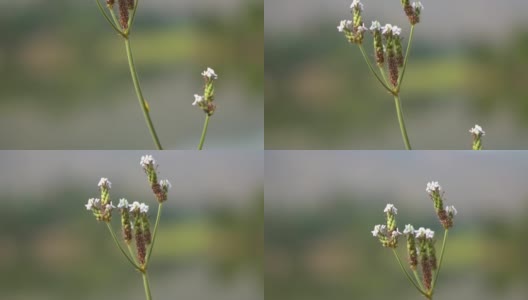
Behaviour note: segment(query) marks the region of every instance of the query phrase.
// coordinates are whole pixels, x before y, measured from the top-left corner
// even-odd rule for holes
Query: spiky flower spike
[[[407,224],[403,232],[407,239],[407,244],[408,258],[411,270],[416,270],[417,264],[418,266],[418,255],[416,247],[415,232],[414,228],[411,224]]]
[[[118,0],[119,12],[120,19],[119,20],[122,28],[125,30],[128,28],[129,14],[128,0]]]
[[[485,132],[480,125],[476,125],[468,131],[473,135],[473,142],[472,149],[475,150],[482,150],[482,142],[481,138],[485,135]]]
[[[364,32],[368,30],[364,25],[361,14],[364,7],[362,3],[358,0],[354,0],[350,7],[352,10],[353,17],[353,21],[349,20],[343,20],[339,22],[341,23],[337,26],[338,32],[343,32],[345,36],[350,43],[361,44],[364,36]]]
[[[108,223],[111,219],[112,211],[113,208],[115,208],[111,202],[110,199],[109,191],[111,187],[111,183],[108,179],[103,177],[104,178],[101,178],[98,184],[101,194],[101,200],[100,205],[102,218],[100,219]]]
[[[161,203],[167,200],[167,193],[163,187],[159,184],[157,177],[157,169],[156,162],[152,156],[153,155],[146,155],[141,157],[140,164],[147,175],[148,181],[150,185],[152,190],[156,197],[158,202]]]
[[[201,74],[204,79],[205,84],[204,85],[204,94],[202,95],[194,94],[195,101],[191,104],[194,106],[198,105],[208,116],[212,116],[216,110],[216,106],[213,101],[214,101],[214,82],[218,77],[214,70],[208,67],[206,70],[201,73]]]
[[[396,87],[398,83],[399,71],[398,66],[399,68],[399,63],[397,55],[396,47],[396,43],[399,43],[400,35],[402,30],[398,26],[394,26],[390,24],[386,24],[386,25],[382,27],[382,33],[386,40],[386,49],[388,61],[389,75],[390,80],[392,85]],[[398,40],[398,42],[395,41]]]
[[[428,255],[428,239],[433,239],[435,233],[429,229],[421,227],[416,231],[416,239],[417,239],[420,251],[420,263],[422,267],[422,272],[424,288],[428,291],[431,289],[432,275],[432,270],[431,261]]]
[[[423,5],[419,2],[413,2],[412,5],[411,5],[409,0],[401,0],[401,1],[404,11],[408,18],[411,25],[414,25],[420,22],[420,16],[421,12],[423,9]]]
[[[148,211],[148,206],[143,203],[140,203],[136,201],[130,205],[130,212],[134,218],[134,228],[135,234],[136,248],[138,260],[142,266],[145,264],[146,250],[146,242],[142,224],[142,218],[141,214],[146,214]]]
[[[123,236],[124,239],[127,244],[131,244],[130,243],[132,239],[132,228],[130,218],[130,214],[129,210],[130,206],[127,200],[123,198],[119,200],[119,203],[117,207],[120,209],[121,215],[121,220]]]
[[[441,187],[438,182],[432,182],[427,183],[426,191],[429,195],[434,205],[435,210],[440,221],[443,227],[446,229],[452,228],[453,224],[454,215],[456,215],[456,210],[453,205],[449,208],[451,213],[449,213],[444,209],[443,198],[443,191]]]
[[[384,52],[382,40],[381,27],[380,23],[377,21],[373,21],[371,26],[370,29],[373,34],[374,38],[373,37],[374,45],[375,55],[378,66],[382,66],[384,62]]]
[[[401,234],[396,226],[395,216],[397,213],[397,209],[392,204],[388,204],[384,210],[386,214],[387,220],[387,225],[376,225],[373,231],[371,231],[373,236],[378,238],[381,244],[385,247],[393,248],[397,248],[398,243],[398,239]]]

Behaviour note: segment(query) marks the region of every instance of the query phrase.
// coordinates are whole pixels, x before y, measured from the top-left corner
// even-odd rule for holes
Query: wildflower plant
[[[411,144],[408,136],[404,118],[400,95],[402,85],[407,65],[414,34],[415,26],[420,23],[422,14],[424,7],[420,1],[411,3],[409,0],[401,0],[402,9],[408,19],[410,26],[410,31],[406,48],[403,50],[403,44],[402,29],[396,25],[386,24],[382,26],[378,20],[372,21],[371,25],[368,29],[363,20],[362,15],[364,7],[360,0],[354,0],[350,6],[353,20],[341,20],[336,29],[343,34],[349,43],[357,45],[371,72],[380,84],[387,92],[393,96],[400,129],[403,141],[407,150],[411,150]],[[373,56],[378,70],[377,72],[363,45],[365,42],[365,37],[368,32],[372,36],[373,52]]]
[[[435,234],[431,229],[422,227],[416,229],[412,224],[407,224],[404,228],[403,233],[399,231],[396,221],[396,215],[398,211],[393,204],[388,204],[384,210],[386,217],[386,224],[375,225],[371,232],[374,237],[378,238],[383,247],[391,248],[402,271],[415,288],[424,296],[428,299],[432,300],[437,280],[443,260],[449,229],[453,227],[454,216],[458,213],[454,206],[450,206],[444,207],[444,200],[443,191],[438,182],[427,182],[426,191],[433,203],[434,208],[440,222],[444,230],[444,234],[439,259],[437,259],[435,244],[436,243]],[[415,275],[412,277],[404,266],[396,250],[399,238],[403,236],[405,237],[409,269]]]
[[[116,208],[110,199],[110,191],[112,184],[107,178],[101,178],[98,185],[100,192],[100,198],[90,198],[85,206],[87,210],[91,211],[97,221],[105,223],[117,247],[130,264],[142,275],[146,298],[148,300],[152,300],[149,281],[147,272],[155,241],[163,204],[167,199],[167,194],[171,186],[169,180],[157,180],[157,166],[154,159],[150,154],[142,157],[140,163],[147,176],[148,183],[152,190],[158,205],[157,215],[154,227],[152,231],[149,219],[149,205],[136,201],[129,203],[127,199],[121,198]],[[119,213],[123,242],[119,241],[112,225],[112,215],[115,209]],[[128,252],[124,249],[123,244],[127,246]]]
[[[106,10],[99,0],[95,0],[100,12],[116,33],[124,39],[126,52],[131,75],[136,94],[145,120],[151,136],[158,150],[163,150],[162,145],[159,138],[150,115],[150,106],[143,95],[133,57],[130,39],[139,2],[139,0],[118,0],[116,6],[116,0],[106,0]],[[213,81],[218,78],[214,70],[208,67],[202,74],[206,82],[205,87],[204,95],[195,95],[195,100],[191,105],[198,105],[206,114],[205,122],[199,144],[198,150],[202,150],[206,135],[210,116],[214,113],[216,106],[213,102],[214,96],[214,90]]]

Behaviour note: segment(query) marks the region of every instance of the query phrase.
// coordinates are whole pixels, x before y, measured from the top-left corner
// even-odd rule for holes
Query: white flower
[[[394,26],[390,24],[387,24],[381,28],[382,30],[382,34],[387,34],[391,33],[394,35],[400,35],[401,33],[401,28],[395,25]]]
[[[166,180],[160,180],[160,182],[159,183],[162,188],[167,190],[171,189],[172,186],[168,179],[164,179]]]
[[[353,1],[350,7],[351,9],[355,9],[354,8],[360,11],[363,11],[364,8],[363,4],[359,1],[361,0],[353,0]]]
[[[127,200],[128,199],[122,198],[119,201],[119,202],[117,207],[120,208],[128,208],[130,206]]]
[[[198,104],[202,103],[204,101],[204,97],[200,95],[196,94],[194,94],[194,99],[195,97],[194,103],[193,101],[192,105],[195,106]]]
[[[358,27],[357,30],[358,33],[362,33],[368,30],[368,28],[363,25],[362,25]]]
[[[149,208],[149,206],[143,203],[142,202],[139,206],[139,209],[141,213],[147,213]]]
[[[381,29],[381,25],[380,25],[379,21],[375,20],[376,21],[372,21],[372,24],[370,28],[371,31],[379,30]]]
[[[426,229],[425,232],[425,237],[428,239],[433,239],[434,235],[434,231],[430,230],[431,229]]]
[[[420,1],[416,2],[413,2],[412,5],[413,9],[415,10],[419,9],[417,10],[421,11],[425,8],[424,7]]]
[[[210,79],[217,79],[218,77],[214,70],[213,69],[208,67],[206,70],[201,73],[201,75]]]
[[[397,214],[397,208],[392,204],[387,204],[384,210],[385,213]]]
[[[434,236],[434,231],[430,230],[429,228],[427,229],[420,227],[419,229],[415,231],[416,237],[417,238],[426,237],[424,238],[432,239]]]
[[[403,234],[407,235],[412,233],[413,235],[415,231],[414,227],[410,224],[407,224],[404,229]]]
[[[373,232],[372,230],[371,232],[374,237],[376,237],[380,235],[381,234],[385,234],[386,232],[386,225],[375,225]]]
[[[425,236],[425,231],[426,231],[424,227],[420,227],[419,229],[415,231],[415,234],[416,238],[421,238],[419,237]]]
[[[341,20],[339,26],[337,26],[337,28],[339,32],[343,32],[345,29],[350,30],[351,30],[353,23],[351,20]]]
[[[482,127],[476,124],[474,127],[469,130],[469,132],[475,135],[479,136],[483,136],[485,135],[485,131],[483,131]]]
[[[386,24],[381,28],[382,30],[382,34],[387,34],[387,33],[392,31],[392,25],[390,24]]]
[[[130,212],[131,212],[135,211],[139,209],[140,209],[140,203],[138,201],[134,201],[130,206],[129,204]]]
[[[99,199],[95,198],[92,198],[88,199],[87,205],[86,203],[85,205],[86,209],[88,210],[92,210],[94,206],[97,206],[100,201]]]
[[[111,211],[114,207],[115,209],[115,207],[111,201],[110,203],[105,206],[105,210],[107,211]]]
[[[447,206],[445,210],[448,215],[453,216],[457,215],[457,211],[455,207],[453,206]]]
[[[393,36],[394,35],[398,35],[398,36],[400,35],[402,30],[401,28],[397,26],[393,26],[392,29]]]
[[[401,231],[400,233],[398,228],[397,230],[396,228],[396,230],[392,232],[392,238],[397,238],[397,237],[402,235]]]
[[[427,183],[426,192],[431,195],[435,192],[439,191],[443,190],[442,189],[438,182],[432,181]]]
[[[152,164],[153,166],[156,163],[152,155],[146,155],[141,157],[140,165],[144,168],[148,168],[146,167]]]
[[[99,187],[104,187],[110,189],[111,187],[111,182],[107,179],[109,178],[101,178],[98,184]]]

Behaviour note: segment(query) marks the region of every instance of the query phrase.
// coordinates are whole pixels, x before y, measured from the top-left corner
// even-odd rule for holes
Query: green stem
[[[405,269],[395,249],[393,248],[392,250],[400,266],[402,271],[406,276],[407,278],[420,293],[425,296],[428,297],[428,294],[419,287],[414,281],[409,274]]]
[[[398,93],[400,89],[401,84],[402,84],[406,68],[411,47],[414,30],[414,25],[412,25],[411,28],[409,36],[409,38],[406,50],[403,67],[399,78],[398,80],[398,84],[395,90]]]
[[[107,21],[116,32],[122,36],[126,38],[126,35],[118,28],[116,19],[114,15],[112,10],[109,11],[111,12],[114,22],[110,19],[104,10],[104,9],[99,0],[95,0],[99,9],[101,13]]]
[[[135,0],[134,7],[134,8],[128,22],[128,27],[125,33],[128,35],[130,33],[131,29],[132,25],[133,26],[137,10],[138,4],[139,4],[139,0]]]
[[[154,228],[152,239],[152,241],[147,251],[147,253],[145,263],[145,268],[148,266],[153,249],[156,239],[159,222],[163,205],[161,202],[158,207],[158,210]]]
[[[388,86],[389,84],[385,74],[385,72],[382,66],[380,65],[378,65],[378,67],[380,71],[380,73],[386,85]]]
[[[399,96],[399,95],[395,94],[394,97],[397,115],[401,133],[405,146],[407,150],[411,150],[411,147],[407,133],[404,120],[402,108],[401,103]]]
[[[148,127],[151,135],[156,146],[158,150],[162,150],[162,147],[155,130],[154,126],[150,117],[148,105],[145,100],[143,96],[134,62],[129,38],[125,36],[125,43],[127,56],[131,74],[134,86],[138,99],[141,108]]]
[[[358,44],[359,48],[363,56],[363,57],[372,73],[377,79],[384,88],[390,93],[394,95],[394,91],[385,84],[374,69],[370,61],[367,56],[363,47],[362,44]]]
[[[437,270],[436,269],[435,275],[432,282],[431,289],[431,295],[434,290],[439,273],[442,265],[445,249],[448,233],[448,229],[445,229],[443,241],[441,250],[440,257]]]
[[[202,150],[206,135],[208,127],[210,117],[209,114],[207,114],[205,120],[201,137],[198,147],[198,150]]]
[[[133,265],[135,269],[140,270],[140,268],[126,253],[117,239],[111,224],[109,222],[105,222],[110,233],[115,243],[119,249],[129,262]]]
[[[134,253],[129,243],[126,243],[127,245],[128,250],[131,258],[132,258],[135,263],[135,264],[139,266],[138,262]]]
[[[152,300],[151,292],[150,289],[150,285],[147,272],[145,271],[146,272],[142,272],[143,282],[144,288],[145,290],[146,300]]]
[[[418,273],[416,269],[414,269],[413,272],[414,276],[416,280],[416,281],[422,290],[425,290],[421,281],[419,277]]]

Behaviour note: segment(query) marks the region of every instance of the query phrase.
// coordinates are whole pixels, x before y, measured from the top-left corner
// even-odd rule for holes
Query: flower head
[[[106,178],[102,177],[99,182],[98,185],[101,188],[106,188],[110,189],[111,187],[111,182],[107,179],[109,178]]]
[[[362,33],[368,30],[368,28],[363,25],[361,25],[357,27],[357,31],[358,33]]]
[[[416,2],[413,2],[412,4],[412,8],[416,11],[423,11],[424,7],[420,1]]]
[[[142,202],[139,206],[139,211],[142,213],[147,213],[149,208],[149,206],[143,203]]]
[[[165,180],[160,180],[160,182],[159,183],[162,188],[163,189],[168,191],[172,186],[168,179],[163,179]]]
[[[414,234],[415,233],[415,229],[414,228],[411,224],[407,224],[405,227],[404,231],[403,232],[404,235]]]
[[[374,20],[376,21],[372,21],[372,24],[370,28],[371,31],[381,30],[381,26],[379,22],[380,21]]]
[[[208,67],[206,70],[201,73],[201,75],[210,80],[214,80],[218,78],[217,74],[215,72],[212,68]]]
[[[122,208],[129,208],[130,205],[127,200],[128,199],[122,198],[119,201],[118,205],[117,207],[121,209]]]
[[[146,155],[141,157],[140,165],[144,168],[146,168],[151,165],[154,165],[156,163],[152,155]]]
[[[415,231],[415,234],[416,238],[421,238],[432,239],[434,236],[434,231],[430,230],[429,228],[425,229],[424,227],[420,227],[419,229]]]
[[[199,105],[199,104],[204,102],[204,97],[202,95],[194,94],[194,99],[195,99],[193,103],[191,104],[194,106]]]
[[[475,125],[474,127],[469,130],[469,132],[473,134],[474,135],[479,136],[483,136],[485,135],[485,131],[483,131],[482,127],[478,125]]]
[[[439,184],[438,182],[432,181],[427,183],[426,192],[430,195],[431,195],[435,192],[438,192],[442,190],[442,188]]]
[[[384,210],[385,213],[397,214],[397,208],[392,204],[387,204]]]
[[[351,31],[353,27],[353,21],[349,20],[341,20],[339,26],[338,24],[337,28],[339,32],[347,31]]]
[[[457,211],[455,207],[453,206],[447,206],[446,209],[445,208],[447,214],[452,217],[456,215],[457,215]]]
[[[387,229],[386,225],[375,225],[373,232],[372,230],[371,232],[374,237],[376,237],[380,235],[385,235],[387,231]]]
[[[395,230],[391,232],[393,233],[391,235],[393,239],[397,238],[397,237],[402,235],[402,233],[398,231],[400,230],[398,229]]]
[[[138,201],[134,201],[130,206],[129,204],[130,212],[132,212],[136,211],[140,209],[140,203]]]
[[[91,210],[95,207],[99,205],[100,201],[100,199],[96,198],[90,198],[85,206],[87,210]]]
[[[360,0],[353,0],[353,1],[350,7],[351,9],[355,9],[359,11],[363,11],[364,7]]]

